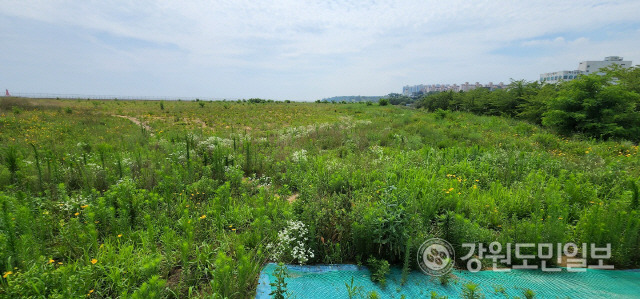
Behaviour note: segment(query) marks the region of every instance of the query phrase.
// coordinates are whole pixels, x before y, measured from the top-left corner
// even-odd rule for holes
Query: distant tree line
[[[481,115],[495,115],[511,117],[525,120],[551,128],[561,134],[567,135],[576,133],[600,139],[623,139],[640,142],[640,67],[625,68],[615,67],[602,69],[602,74],[581,75],[578,79],[554,84],[542,84],[536,81],[530,82],[524,80],[512,81],[507,89],[490,91],[486,89],[477,89],[465,92],[448,91],[426,95],[417,100],[416,107],[432,111],[441,110],[470,112]]]

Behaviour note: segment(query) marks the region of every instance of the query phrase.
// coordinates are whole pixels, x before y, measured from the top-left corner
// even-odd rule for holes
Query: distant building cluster
[[[470,84],[469,82],[464,82],[466,83],[460,85],[456,84],[424,84],[409,86],[404,86],[402,94],[408,96],[420,94],[427,94],[431,92],[435,92],[452,91],[456,92],[463,91],[468,91],[476,89],[483,88],[490,90],[503,89],[507,86],[502,82],[494,85],[492,81],[487,84],[482,84],[478,82],[474,84]]]
[[[584,74],[600,73],[600,69],[614,65],[618,65],[624,68],[628,68],[632,66],[632,61],[624,61],[623,57],[615,56],[609,56],[601,61],[584,61],[579,63],[577,70],[565,70],[540,74],[540,83],[557,83],[561,81],[567,81],[575,79]],[[503,89],[507,87],[503,82],[496,84],[490,82],[487,84],[481,84],[477,82],[473,84],[466,82],[460,85],[456,84],[423,84],[403,87],[402,94],[406,96],[413,96],[435,92],[452,91],[456,92],[463,91],[469,91],[474,89],[483,88],[490,90]]]
[[[610,56],[601,61],[584,61],[579,63],[577,70],[568,71],[566,70],[540,74],[540,82],[545,83],[557,83],[561,81],[569,81],[575,79],[579,76],[585,74],[599,73],[600,69],[614,65],[619,65],[624,68],[628,68],[632,66],[632,61],[624,61],[622,57],[616,56]]]

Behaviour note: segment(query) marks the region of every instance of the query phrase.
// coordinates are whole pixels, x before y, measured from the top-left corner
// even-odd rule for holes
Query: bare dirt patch
[[[296,193],[287,198],[287,201],[290,203],[292,203],[298,198],[299,194],[300,193]]]
[[[177,267],[173,269],[169,273],[167,281],[167,286],[172,287],[172,286],[176,286],[179,283],[181,276],[182,269]]]
[[[214,130],[214,129],[208,126],[205,122],[198,118],[194,118],[196,119],[188,119],[192,122],[199,125],[204,129],[209,129]],[[185,120],[186,121],[187,121],[186,117]]]
[[[141,126],[146,130],[150,132],[152,131],[152,128],[145,123],[141,121],[136,118],[131,116],[119,115],[111,115],[113,116],[127,119],[139,126]],[[153,135],[152,132],[151,135]]]

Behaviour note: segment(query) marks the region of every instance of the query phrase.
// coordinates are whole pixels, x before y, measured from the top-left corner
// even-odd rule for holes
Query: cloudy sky
[[[333,0],[329,1],[247,1],[239,0],[217,1],[29,1],[0,1],[0,88],[16,92],[35,92],[105,95],[237,98],[257,97],[284,100],[311,100],[340,95],[383,95],[393,92],[401,92],[402,86],[426,83],[509,82],[510,78],[536,80],[541,72],[576,69],[580,60],[599,60],[614,54],[640,64],[640,1],[562,1],[424,1]]]

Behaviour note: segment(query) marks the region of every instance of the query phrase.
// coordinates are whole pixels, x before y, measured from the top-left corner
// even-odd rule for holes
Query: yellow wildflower
[[[95,264],[99,261],[98,260],[94,258],[94,259],[91,260],[92,265],[93,264]]]
[[[5,278],[10,275],[14,273],[12,271],[8,271],[3,274],[3,278]]]
[[[202,219],[206,218],[206,215],[203,215],[199,218]]]

